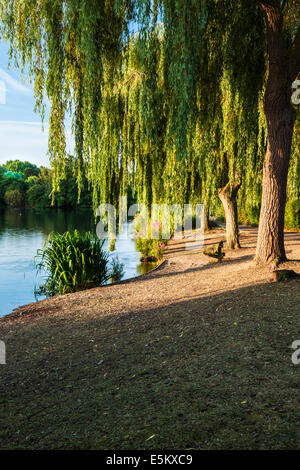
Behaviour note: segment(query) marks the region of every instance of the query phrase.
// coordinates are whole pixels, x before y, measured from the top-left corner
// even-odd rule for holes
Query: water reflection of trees
[[[95,232],[96,226],[94,217],[92,211],[87,209],[68,210],[56,209],[45,209],[41,210],[27,209],[22,210],[10,208],[8,209],[0,209],[0,235],[7,230],[11,230],[16,233],[24,232],[24,230],[34,232],[38,231],[48,236],[49,233],[54,232],[64,232],[68,230],[70,231],[76,229],[80,231],[88,231]]]
[[[22,237],[30,233],[35,234],[42,234],[45,240],[51,232],[57,232],[62,233],[76,229],[82,232],[89,231],[96,234],[96,224],[99,220],[96,221],[92,210],[86,209],[69,210],[63,209],[42,209],[44,210],[30,209],[0,208],[0,239],[4,238],[8,233],[16,238],[15,244],[22,243]],[[139,263],[139,256],[135,256],[132,252],[132,233],[129,225],[128,230],[128,241],[123,241],[123,254],[126,253],[129,261],[136,258],[136,274],[145,274],[155,267],[157,263]],[[125,263],[125,272],[127,267],[125,258],[120,260]],[[41,241],[40,245],[35,248],[42,248],[43,241]],[[118,232],[118,222],[117,224],[117,234]]]

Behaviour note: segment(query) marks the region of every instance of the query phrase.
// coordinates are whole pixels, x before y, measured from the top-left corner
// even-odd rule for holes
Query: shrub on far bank
[[[141,257],[141,261],[145,262],[150,261],[160,261],[163,257],[163,252],[165,247],[167,243],[167,240],[147,239],[138,238],[136,241],[136,248],[138,252],[140,252]]]
[[[296,198],[287,201],[285,211],[285,229],[293,229],[295,230],[300,229],[300,200]],[[245,210],[241,209],[239,212],[239,223],[244,225],[257,226],[259,225],[260,207],[249,207]]]
[[[138,215],[135,220],[135,230],[136,250],[141,254],[140,260],[143,262],[155,262],[161,260],[163,257],[164,248],[167,246],[168,240],[162,238],[162,226],[161,221],[152,222],[149,218],[147,226],[148,239],[141,235],[141,225],[140,220]],[[157,238],[151,238],[154,233]],[[152,234],[152,229],[154,229],[154,231]]]
[[[257,227],[259,223],[260,207],[256,206],[250,207],[252,206],[249,206],[245,208],[240,208],[238,215],[239,217],[239,224],[243,225],[254,226],[252,227]]]

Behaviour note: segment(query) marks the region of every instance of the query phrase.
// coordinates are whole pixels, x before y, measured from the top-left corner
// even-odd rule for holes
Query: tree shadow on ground
[[[6,425],[1,434],[2,448],[164,449],[299,449],[299,426],[297,386],[299,369],[291,362],[291,343],[298,338],[300,309],[299,280],[285,283],[267,283],[169,304],[161,308],[129,309],[117,315],[106,315],[99,304],[99,312],[77,318],[74,310],[74,320],[69,312],[62,312],[56,317],[48,318],[10,335],[7,341],[7,363],[0,378],[0,397]]]

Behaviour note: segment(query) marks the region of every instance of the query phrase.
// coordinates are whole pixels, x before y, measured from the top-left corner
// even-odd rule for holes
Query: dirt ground
[[[219,228],[206,233],[204,243],[200,240],[195,240],[193,235],[189,233],[183,238],[170,241],[165,251],[164,260],[160,266],[150,273],[117,284],[52,298],[20,307],[12,313],[0,319],[0,332],[3,336],[12,328],[19,328],[30,322],[36,322],[50,315],[54,317],[86,317],[116,315],[121,315],[128,312],[136,312],[160,308],[172,304],[202,297],[217,295],[227,291],[268,282],[272,282],[272,275],[273,267],[258,267],[253,264],[258,229],[249,227],[240,227],[241,249],[228,251],[222,263],[215,263],[213,259],[203,254],[203,246],[208,247],[217,243],[221,240],[225,240],[224,230]],[[300,274],[300,232],[290,232],[285,233],[285,242],[288,262],[280,265],[280,269],[292,269]]]
[[[135,279],[118,284],[53,298],[19,308],[12,314],[0,319],[0,339],[6,343],[6,365],[0,365],[0,449],[226,449],[299,449],[300,435],[299,423],[300,417],[298,390],[300,366],[292,362],[291,344],[300,337],[300,279],[272,283],[272,269],[253,266],[253,260],[257,233],[255,228],[241,227],[242,249],[226,253],[223,263],[215,263],[202,253],[201,245],[191,242],[190,233],[183,239],[170,241],[162,265],[152,272]],[[290,232],[285,234],[289,262],[284,266],[300,273],[300,232]],[[209,246],[224,238],[224,230],[217,229],[205,235],[205,244]]]

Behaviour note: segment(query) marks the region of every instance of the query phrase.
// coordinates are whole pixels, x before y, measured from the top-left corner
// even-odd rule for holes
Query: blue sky
[[[37,165],[49,166],[49,162],[47,154],[48,129],[47,118],[45,120],[45,129],[43,133],[40,115],[34,112],[34,108],[35,104],[33,92],[33,85],[28,82],[24,82],[20,77],[20,71],[12,66],[8,69],[8,45],[0,41],[0,149],[0,165],[11,159],[27,160]],[[67,136],[67,142],[71,145],[72,138],[68,129]],[[5,96],[5,104],[2,97]]]

